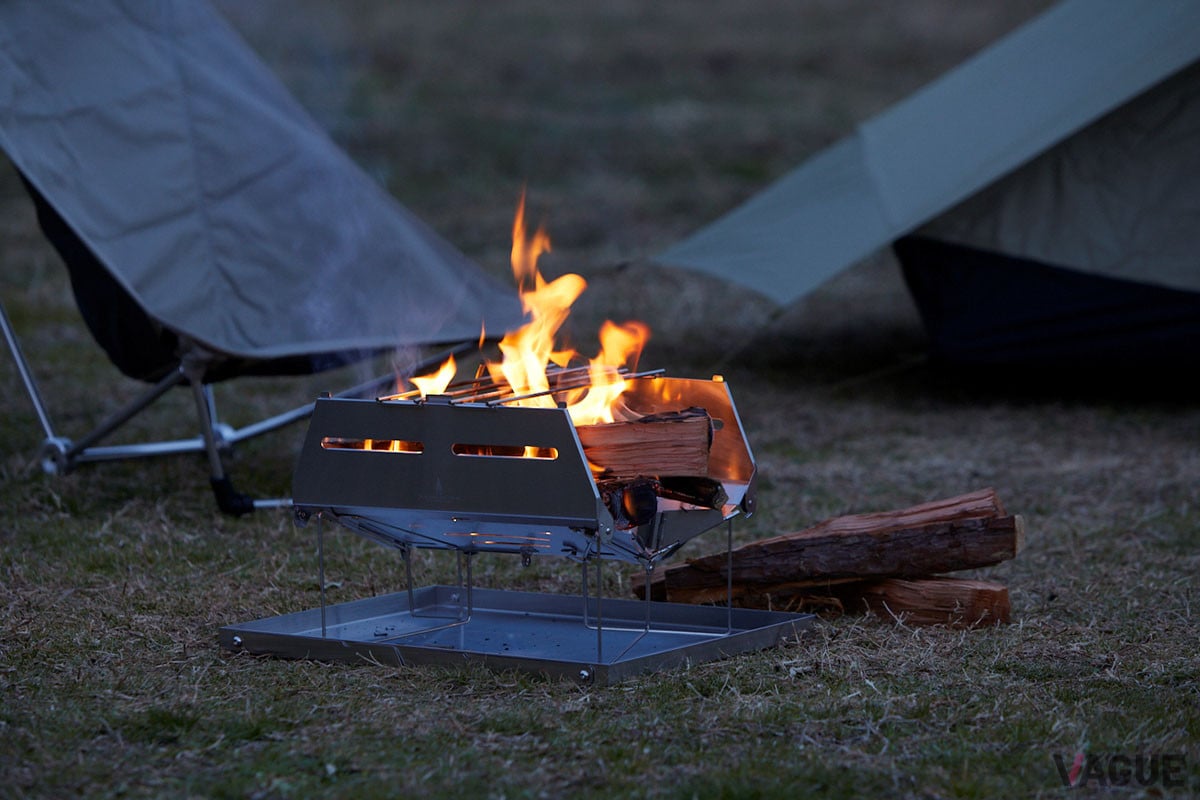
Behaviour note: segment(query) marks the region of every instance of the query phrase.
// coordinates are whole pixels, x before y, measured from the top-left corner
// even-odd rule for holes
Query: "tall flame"
[[[548,283],[537,268],[538,258],[551,249],[551,241],[542,226],[529,236],[525,221],[525,199],[523,193],[514,218],[511,264],[520,297],[529,322],[505,335],[499,344],[501,362],[487,362],[486,367],[492,380],[506,384],[518,398],[512,404],[554,408],[557,399],[547,391],[551,388],[547,370],[548,363],[564,368],[579,354],[573,349],[558,349],[557,335],[569,315],[571,306],[586,288],[586,281],[577,274],[565,274]],[[568,412],[576,425],[614,422],[612,409],[628,384],[619,372],[623,366],[633,369],[649,335],[649,328],[641,322],[614,323],[606,320],[600,332],[601,351],[588,365],[590,384],[566,396]],[[454,365],[451,359],[435,375],[411,379],[423,394],[442,392],[454,375]]]

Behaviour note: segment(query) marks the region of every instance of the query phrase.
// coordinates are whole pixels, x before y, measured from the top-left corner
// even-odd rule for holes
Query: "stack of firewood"
[[[735,549],[667,566],[652,573],[649,589],[652,599],[689,603],[725,603],[732,587],[732,603],[742,607],[875,613],[883,618],[915,625],[941,624],[968,628],[1009,622],[1010,606],[1007,587],[994,581],[949,576],[944,574],[990,566],[1015,557],[1024,544],[1024,524],[1021,516],[1007,514],[992,488],[901,510],[835,517],[807,529],[753,542]],[[633,594],[644,598],[646,589],[644,572],[632,576]]]

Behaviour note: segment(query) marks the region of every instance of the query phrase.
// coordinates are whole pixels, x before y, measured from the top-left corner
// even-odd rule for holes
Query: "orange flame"
[[[489,363],[488,368],[493,380],[504,381],[518,394],[542,392],[550,389],[545,367],[550,362],[564,367],[576,353],[570,350],[560,351],[555,349],[556,336],[569,314],[570,307],[586,287],[586,282],[579,275],[567,274],[547,283],[537,269],[537,261],[542,254],[550,251],[550,238],[540,226],[531,238],[527,236],[524,213],[524,198],[523,194],[514,219],[511,264],[524,310],[531,318],[527,324],[506,334],[499,344],[502,360],[499,364]],[[553,407],[555,402],[548,394],[518,402],[523,405]]]
[[[558,332],[569,316],[571,306],[587,287],[586,281],[577,274],[566,274],[548,283],[537,268],[538,258],[552,247],[549,237],[541,226],[529,237],[525,221],[525,199],[523,193],[514,218],[511,264],[520,297],[529,322],[505,335],[499,344],[501,362],[486,362],[486,368],[492,380],[506,384],[519,399],[512,402],[517,405],[555,408],[557,396],[549,394],[548,363],[566,368],[578,354],[574,349],[559,349],[557,343]],[[588,362],[590,385],[573,391],[566,396],[567,410],[576,425],[614,422],[613,409],[628,384],[619,372],[622,367],[633,369],[649,335],[649,328],[641,322],[614,323],[606,320],[600,332],[601,352]],[[433,375],[411,379],[423,396],[443,392],[455,374],[452,358]]]
[[[456,373],[457,367],[454,357],[450,355],[444,363],[433,373],[423,376],[416,376],[410,379],[423,398],[432,395],[442,394],[453,379]]]
[[[644,323],[633,321],[621,325],[606,320],[600,331],[601,353],[589,361],[589,375],[591,383],[585,395],[576,402],[568,405],[568,411],[575,425],[609,423],[614,421],[613,408],[627,387],[627,382],[618,370],[625,365],[635,368],[639,356],[649,336],[649,328]]]

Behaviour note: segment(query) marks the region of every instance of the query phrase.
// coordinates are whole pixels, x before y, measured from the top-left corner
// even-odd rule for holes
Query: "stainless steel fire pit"
[[[597,588],[604,562],[638,563],[648,572],[689,540],[724,523],[730,548],[733,518],[754,512],[755,463],[725,381],[631,375],[624,399],[628,414],[641,418],[685,408],[704,409],[713,422],[705,481],[716,489],[702,498],[672,488],[668,476],[648,476],[639,486],[638,513],[628,513],[629,499],[597,479],[566,408],[515,406],[518,398],[490,383],[475,381],[424,399],[401,395],[373,400],[318,399],[295,473],[293,501],[298,523],[317,521],[319,551],[323,554],[324,519],[400,551],[407,565],[413,548],[453,551],[460,558],[460,586],[414,589],[410,571],[407,592],[334,606],[308,611],[222,629],[222,643],[230,648],[290,657],[372,659],[392,663],[481,661],[494,666],[512,666],[589,681],[621,679],[637,672],[769,646],[809,625],[811,616],[601,598],[588,592],[588,566],[595,566]],[[569,606],[561,596],[474,589],[470,558],[482,552],[516,554],[527,564],[535,556],[560,556],[581,564],[583,595]],[[567,369],[556,374],[549,394],[566,391],[575,379]]]
[[[660,496],[648,522],[630,527],[619,526],[595,479],[566,409],[512,406],[507,396],[477,402],[478,391],[463,401],[446,395],[421,401],[318,399],[295,475],[293,502],[301,518],[318,513],[388,545],[562,556],[578,560],[597,558],[648,563],[659,561],[692,538],[741,513],[753,513],[755,466],[726,382],[649,376],[631,380],[624,400],[631,413],[646,415],[687,407],[703,407],[714,421],[708,476],[722,485],[726,498],[719,508],[707,508]]]

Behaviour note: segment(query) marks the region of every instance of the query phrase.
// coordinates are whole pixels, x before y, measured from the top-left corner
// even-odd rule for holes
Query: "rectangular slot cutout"
[[[324,437],[321,441],[321,448],[330,449],[375,452],[421,454],[424,450],[423,442],[406,440],[388,439],[352,439],[337,437]]]
[[[558,456],[557,448],[550,447],[538,447],[530,445],[490,445],[455,443],[451,449],[456,456],[545,460],[556,460]]]

